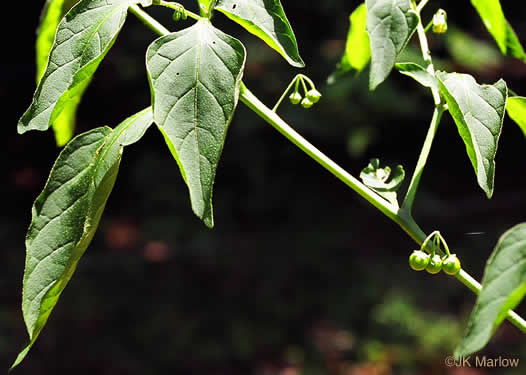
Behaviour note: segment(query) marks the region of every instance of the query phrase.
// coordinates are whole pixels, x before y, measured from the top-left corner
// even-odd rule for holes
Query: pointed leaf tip
[[[38,85],[31,104],[18,123],[18,132],[22,134],[30,130],[46,130],[59,119],[66,128],[71,127],[76,107],[100,63],[114,43],[123,25],[126,18],[128,7],[141,2],[140,0],[80,0],[59,23],[53,44],[49,53],[49,59]],[[63,137],[68,138],[72,132],[68,130]],[[59,137],[59,143],[64,143],[64,139]],[[65,117],[60,115],[66,113]]]
[[[467,153],[475,171],[478,184],[490,199],[494,190],[495,158],[503,123],[508,93],[506,83],[501,79],[493,85],[479,85],[472,76],[466,74],[437,72],[437,77],[439,81],[440,90],[446,101],[450,112],[457,126],[459,133],[465,144]]]
[[[229,18],[243,27],[249,32],[255,35],[261,39],[285,58],[290,65],[300,68],[306,66],[299,54],[297,43],[293,30],[286,16],[280,1],[278,0],[217,0],[214,8],[225,15]]]
[[[61,294],[73,274],[80,259],[87,248],[96,230],[107,200],[114,185],[122,155],[123,146],[131,144],[139,140],[153,121],[151,108],[147,108],[123,122],[113,130],[107,127],[96,128],[78,136],[68,143],[59,155],[52,169],[46,185],[34,204],[32,212],[32,221],[26,237],[26,265],[23,284],[22,309],[30,341],[20,353],[11,368],[15,367],[24,359],[45,325]]]
[[[168,146],[179,166],[182,175],[188,187],[193,211],[209,227],[213,227],[212,193],[215,176],[228,128],[238,102],[240,85],[245,61],[245,50],[241,42],[215,28],[208,21],[201,21],[186,29],[160,38],[150,45],[147,54],[147,67],[152,93],[152,101],[155,121],[163,135]]]

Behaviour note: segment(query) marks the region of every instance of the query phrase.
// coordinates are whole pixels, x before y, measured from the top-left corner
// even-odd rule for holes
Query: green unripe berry
[[[426,268],[427,273],[436,274],[440,272],[442,268],[442,261],[441,257],[437,254],[434,255],[434,256],[430,258],[429,263]]]
[[[299,92],[295,91],[289,97],[290,102],[295,105],[299,104],[301,102],[302,98],[301,94]]]
[[[319,91],[313,88],[306,93],[306,98],[308,98],[313,104],[317,103],[320,99],[322,95]]]
[[[428,254],[423,251],[419,250],[414,250],[412,254],[410,255],[409,260],[409,264],[412,269],[417,271],[421,271],[425,269],[429,263],[430,258]]]
[[[307,98],[303,98],[303,100],[301,102],[302,107],[307,109],[311,107],[312,107],[313,103],[314,104],[311,100],[306,97]]]
[[[442,268],[445,273],[449,275],[456,275],[460,272],[461,268],[461,265],[459,260],[455,254],[453,254],[449,256],[442,262]]]

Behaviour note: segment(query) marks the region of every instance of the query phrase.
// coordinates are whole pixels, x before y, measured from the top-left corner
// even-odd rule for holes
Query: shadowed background
[[[415,244],[397,227],[295,147],[240,103],[230,128],[214,188],[215,229],[209,231],[191,212],[186,186],[159,132],[153,126],[138,144],[126,148],[117,182],[95,237],[31,353],[14,374],[51,374],[72,372],[76,374],[280,374],[499,374],[497,369],[449,369],[443,364],[461,335],[476,296],[452,278],[410,271],[406,260]],[[430,93],[396,72],[372,94],[367,89],[367,71],[356,77],[349,73],[331,86],[325,83],[343,52],[350,14],[359,1],[282,1],[307,66],[302,72],[313,79],[324,96],[310,111],[284,102],[279,112],[294,128],[355,176],[374,157],[380,157],[383,165],[403,164],[408,174],[412,172],[431,117],[433,103]],[[23,239],[30,220],[32,203],[41,190],[58,152],[51,131],[16,134],[16,123],[29,104],[35,87],[34,44],[41,2],[13,2],[19,25],[5,32],[0,91],[4,113],[4,183],[0,186],[2,197],[0,275],[0,369],[7,369],[27,339],[20,308],[25,252]],[[480,188],[453,121],[446,114],[441,124],[415,203],[415,217],[426,233],[439,228],[468,271],[481,280],[485,262],[501,233],[526,218],[524,137],[517,126],[506,118],[497,156],[495,195],[489,202]],[[121,35],[96,74],[79,110],[77,133],[102,125],[116,126],[123,119],[149,105],[150,96],[144,65],[144,51],[156,36],[130,15]],[[450,31],[443,37],[430,36],[430,43],[438,68],[472,73],[480,83],[493,83],[502,76],[513,90],[526,95],[526,65],[501,56],[468,1],[433,1],[426,8],[426,21],[439,5],[448,11]],[[298,71],[256,38],[217,13],[214,24],[243,40],[248,52],[244,83],[270,107]],[[482,354],[526,360],[526,341],[516,328],[505,322]],[[526,43],[525,7],[507,0],[502,7],[522,42]],[[191,23],[172,24],[168,9],[148,9],[173,31]],[[523,374],[524,363],[516,370],[501,370],[507,374]],[[195,3],[182,3],[195,12]]]

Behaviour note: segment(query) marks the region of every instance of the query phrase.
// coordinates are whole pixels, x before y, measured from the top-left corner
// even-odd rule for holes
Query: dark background
[[[476,374],[501,373],[496,369],[448,369],[444,364],[461,335],[476,296],[450,276],[411,272],[406,261],[415,244],[395,225],[304,154],[240,103],[226,142],[215,185],[214,196],[216,227],[209,231],[192,213],[185,184],[159,133],[153,126],[139,144],[126,148],[120,174],[97,233],[37,343],[15,374],[153,374],[160,373],[187,374]],[[325,96],[309,111],[284,103],[278,112],[301,134],[356,176],[372,157],[380,157],[383,164],[401,164],[411,174],[426,133],[433,105],[430,93],[396,72],[372,94],[367,90],[367,71],[358,77],[348,74],[329,87],[326,83],[343,51],[350,13],[360,2],[327,0],[313,2],[282,1],[308,67],[300,71],[310,76]],[[1,92],[4,117],[2,204],[0,266],[0,371],[8,368],[27,339],[20,308],[25,253],[24,236],[30,221],[32,202],[40,192],[58,152],[51,131],[16,134],[16,123],[29,104],[35,86],[34,43],[41,3],[11,2],[11,15],[17,22],[16,27],[4,23]],[[496,188],[492,201],[478,188],[465,148],[448,114],[441,124],[417,198],[414,215],[426,233],[439,228],[470,273],[480,280],[486,260],[501,233],[525,219],[525,139],[517,126],[506,117],[496,162]],[[102,125],[114,126],[128,116],[149,105],[149,90],[144,67],[144,50],[156,36],[130,15],[119,39],[99,68],[80,108],[77,133]],[[502,76],[515,92],[526,94],[526,65],[500,55],[468,1],[432,1],[425,10],[427,21],[439,5],[448,11],[450,31],[444,37],[430,36],[430,43],[438,68],[472,73],[479,82],[492,83]],[[297,71],[257,39],[218,14],[213,23],[244,41],[248,51],[244,83],[271,107]],[[507,374],[522,374],[526,365],[526,341],[516,328],[505,322],[482,354],[524,360],[518,370],[502,370]],[[522,41],[526,43],[526,10],[522,2],[504,1],[504,10]],[[173,30],[184,26],[171,23],[168,9],[148,9]],[[466,43],[460,32],[469,33],[479,44]],[[189,9],[196,11],[194,1],[186,2]]]

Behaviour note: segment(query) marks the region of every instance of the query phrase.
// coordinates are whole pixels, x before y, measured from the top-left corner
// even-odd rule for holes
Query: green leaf
[[[60,21],[63,17],[79,0],[47,0],[41,13],[40,24],[37,31],[36,52],[37,78],[37,85],[45,72],[50,52],[52,48],[57,28]],[[63,146],[70,140],[73,135],[75,124],[76,109],[80,100],[73,100],[70,102],[66,103],[62,114],[52,125],[55,135],[56,142],[59,147]]]
[[[403,74],[411,77],[417,81],[417,82],[426,87],[438,90],[439,87],[437,79],[422,67],[420,65],[413,63],[398,63],[395,65],[399,72]]]
[[[379,159],[371,159],[367,167],[361,171],[360,176],[364,184],[373,190],[396,207],[398,207],[397,192],[401,185],[405,177],[405,171],[401,165],[397,166],[392,176],[391,175],[391,169],[388,165],[384,168],[380,168],[380,164]]]
[[[223,13],[229,18],[243,27],[249,32],[257,36],[279,53],[293,66],[298,67],[304,67],[305,65],[299,54],[296,38],[279,0],[217,0],[215,9]]]
[[[329,78],[330,82],[345,72],[354,71],[357,73],[361,72],[367,65],[371,58],[371,54],[369,37],[366,31],[366,8],[365,3],[361,3],[351,14],[349,18],[350,22],[350,25],[347,37],[345,51],[336,71]]]
[[[34,204],[32,212],[32,221],[26,237],[26,264],[23,286],[22,307],[24,319],[29,335],[29,342],[19,355],[12,367],[17,366],[25,357],[45,325],[62,292],[75,270],[78,262],[88,246],[96,230],[107,200],[115,182],[124,146],[136,142],[153,122],[151,108],[148,108],[126,120],[113,130],[107,127],[97,128],[78,136],[68,143],[59,156],[52,169],[46,185]]]
[[[59,24],[46,69],[39,83],[29,109],[23,115],[18,124],[18,133],[23,133],[29,130],[47,130],[59,117],[67,105],[76,106],[98,66],[114,42],[125,21],[128,7],[138,3],[149,4],[152,0],[82,0],[68,12]],[[66,117],[71,118],[71,113],[75,110],[70,107]]]
[[[526,97],[515,96],[513,97],[509,97],[506,106],[507,112],[510,118],[517,123],[523,132],[526,137]]]
[[[508,91],[506,84],[502,79],[493,85],[478,85],[473,77],[466,74],[437,72],[441,92],[447,102],[449,110],[457,126],[459,133],[465,144],[468,155],[474,168],[478,184],[490,199],[494,189],[495,157],[499,138],[501,134]]]
[[[49,55],[54,39],[56,30],[60,21],[64,15],[62,11],[64,0],[46,0],[46,2],[41,13],[40,20],[40,24],[37,30],[36,50],[37,78],[37,83],[40,81],[45,71]]]
[[[245,50],[241,42],[213,27],[205,18],[190,27],[158,39],[151,44],[147,53],[147,69],[151,87],[154,118],[179,166],[189,190],[193,211],[208,227],[213,227],[212,191],[217,167],[228,128],[238,101],[240,83],[245,61]]]
[[[487,263],[482,283],[482,289],[468,322],[467,332],[455,350],[455,356],[466,356],[483,348],[488,342],[499,326],[506,317],[508,311],[516,307],[526,294],[526,223],[522,223],[515,226],[502,235]]]
[[[499,0],[470,0],[473,6],[480,16],[484,24],[497,43],[501,52],[505,55],[514,57],[526,62],[526,55],[518,38],[513,29],[506,19]]]
[[[367,12],[367,31],[369,35],[372,58],[369,84],[372,91],[386,79],[393,67],[397,58],[407,44],[416,29],[419,22],[419,15],[412,9],[410,0],[366,0]]]
[[[511,25],[507,21],[506,36],[506,40],[507,48],[506,55],[516,58],[520,60],[526,64],[526,54],[522,45]]]

